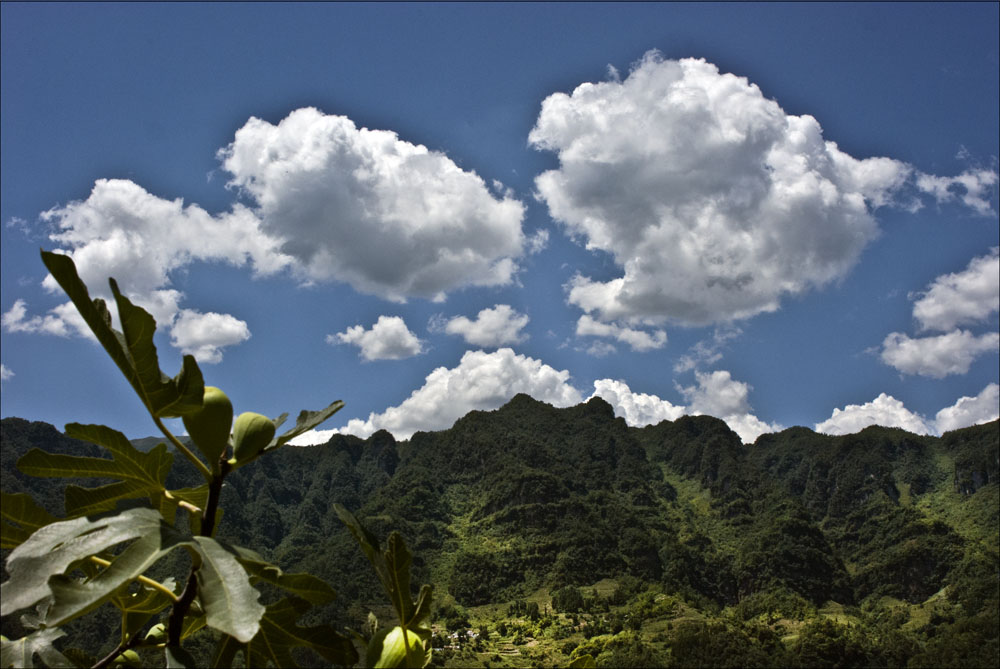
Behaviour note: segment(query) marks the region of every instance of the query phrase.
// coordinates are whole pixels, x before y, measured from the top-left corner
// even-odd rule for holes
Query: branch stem
[[[195,465],[202,474],[206,481],[211,482],[213,477],[211,470],[189,449],[173,435],[158,416],[152,415],[154,422],[175,448],[179,451]]]
[[[174,602],[178,602],[178,596],[170,589],[158,581],[149,578],[143,575],[136,576],[136,581],[161,592],[168,596]],[[110,561],[100,558],[95,555],[90,555],[89,560],[105,568],[111,565]]]

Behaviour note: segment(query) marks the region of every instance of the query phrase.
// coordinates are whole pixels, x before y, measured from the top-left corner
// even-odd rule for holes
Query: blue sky
[[[998,416],[998,154],[1000,55],[997,4],[127,4],[3,4],[0,112],[2,413],[54,423],[104,422],[138,438],[156,430],[100,347],[80,335],[64,297],[47,281],[37,248],[69,251],[96,294],[111,275],[164,326],[158,340],[163,369],[177,370],[183,352],[197,356],[208,383],[226,389],[237,409],[275,415],[345,399],[346,407],[323,427],[365,435],[382,427],[405,439],[415,430],[444,429],[469,410],[497,408],[519,391],[563,407],[599,394],[636,426],[698,412],[722,417],[749,443],[763,432],[799,425],[841,434],[876,422],[934,434]]]

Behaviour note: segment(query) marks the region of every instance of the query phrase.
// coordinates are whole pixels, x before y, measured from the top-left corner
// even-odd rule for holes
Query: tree
[[[109,602],[121,613],[120,641],[105,658],[82,658],[99,668],[114,663],[134,664],[142,659],[138,653],[161,653],[167,667],[194,667],[200,663],[181,644],[206,626],[219,633],[212,666],[230,666],[240,653],[246,666],[296,666],[291,649],[304,646],[336,665],[353,665],[360,658],[351,639],[327,625],[303,627],[296,622],[311,605],[328,603],[336,595],[327,583],[307,573],[287,574],[252,550],[215,540],[222,484],[229,473],[281,448],[293,438],[320,424],[344,405],[339,400],[318,411],[301,411],[293,428],[276,436],[287,415],[273,420],[249,411],[233,419],[232,404],[220,389],[206,386],[194,357],[185,354],[181,371],[172,378],[161,372],[153,337],[157,325],[149,313],[129,301],[112,278],[110,283],[122,329],[115,331],[105,300],[91,299],[70,256],[41,252],[44,264],[72,301],[90,330],[125,376],[166,441],[147,452],[138,451],[122,433],[101,425],[67,424],[66,436],[86,441],[110,453],[111,458],[53,454],[33,448],[18,461],[19,470],[33,476],[111,479],[111,483],[88,488],[73,484],[65,490],[66,519],[56,518],[26,494],[3,494],[2,548],[12,549],[6,563],[10,578],[2,584],[2,616],[33,607],[21,620],[34,631],[16,640],[2,639],[0,665],[33,667],[36,654],[48,666],[73,666],[53,643],[66,634],[62,626]],[[397,533],[390,535],[386,549],[345,508],[336,509],[374,567],[399,618],[399,626],[379,632],[372,619],[365,662],[382,666],[421,665],[429,660],[430,586],[424,586],[414,603],[409,584],[410,553]],[[205,483],[191,488],[167,489],[167,479],[175,460],[168,443],[199,471]],[[191,556],[187,576],[177,579],[154,574],[179,549]],[[194,450],[173,435],[162,421],[181,417],[193,441]],[[258,587],[266,584],[285,594],[262,602]],[[272,530],[271,522],[260,530],[267,537]]]

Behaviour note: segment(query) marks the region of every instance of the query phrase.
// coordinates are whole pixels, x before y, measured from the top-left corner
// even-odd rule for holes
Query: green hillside
[[[561,666],[588,652],[603,666],[995,666],[998,660],[998,446],[1000,431],[997,421],[932,438],[874,426],[854,435],[830,437],[799,427],[764,436],[747,447],[721,420],[691,416],[640,429],[628,427],[602,399],[561,410],[519,394],[498,411],[470,413],[446,431],[418,434],[402,443],[383,430],[366,440],[338,435],[321,447],[283,449],[226,478],[220,538],[255,548],[288,571],[308,571],[331,583],[339,600],[309,612],[309,618],[358,628],[379,598],[379,585],[332,506],[340,502],[380,536],[398,529],[414,553],[414,586],[426,581],[435,585],[435,666]],[[28,478],[16,470],[15,461],[31,447],[81,454],[95,448],[68,439],[50,426],[11,418],[2,420],[3,492],[31,492],[50,512],[60,515],[61,492],[52,480]],[[4,634],[16,633],[17,621],[3,620]]]

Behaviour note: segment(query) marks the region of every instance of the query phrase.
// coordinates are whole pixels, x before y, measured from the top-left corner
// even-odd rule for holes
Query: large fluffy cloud
[[[780,425],[767,423],[754,416],[748,400],[751,387],[746,383],[733,379],[729,371],[718,370],[711,372],[695,372],[697,385],[680,389],[690,403],[686,412],[695,415],[709,415],[721,418],[739,435],[744,443],[752,443],[762,434],[779,430]]]
[[[962,396],[954,405],[940,410],[935,416],[935,428],[941,434],[948,431],[996,420],[1000,415],[1000,386],[994,382],[987,386],[975,397]]]
[[[529,139],[533,147],[558,153],[559,167],[541,174],[536,181],[537,192],[555,218],[590,248],[610,252],[623,275],[605,282],[578,275],[570,285],[569,301],[602,320],[668,318],[695,324],[736,319],[777,309],[782,295],[796,294],[844,276],[879,230],[870,210],[893,202],[906,183],[921,188],[910,165],[887,158],[855,159],[824,138],[814,117],[789,115],[746,79],[722,72],[703,60],[670,61],[651,51],[635,65],[626,80],[581,84],[570,94],[557,93],[546,98]],[[931,179],[922,190],[952,195],[959,182],[942,186]],[[988,176],[966,184],[971,198],[982,197]]]
[[[931,421],[907,409],[902,402],[884,393],[873,400],[861,405],[848,405],[841,409],[834,409],[830,418],[817,424],[814,429],[818,432],[835,435],[852,434],[872,425],[901,428],[919,434],[942,434],[948,431],[996,420],[1000,415],[1000,386],[992,382],[975,397],[960,397],[953,406],[942,408]]]
[[[896,332],[890,333],[883,342],[881,357],[882,361],[905,374],[912,374],[940,378],[950,375],[967,373],[973,361],[983,353],[996,352],[1000,343],[1000,333],[992,332],[977,336],[968,331],[958,329],[942,335],[917,338],[911,338],[905,334]]]
[[[74,259],[79,274],[93,295],[109,298],[108,278],[114,276],[123,292],[153,315],[159,325],[165,328],[181,327],[172,337],[173,343],[187,352],[196,351],[204,363],[221,360],[221,348],[245,340],[249,335],[244,322],[225,314],[196,314],[179,306],[184,294],[171,287],[171,273],[195,261],[222,262],[238,266],[251,265],[255,274],[271,274],[289,265],[290,259],[279,252],[276,241],[262,232],[256,216],[247,208],[237,204],[231,211],[214,216],[195,205],[185,205],[181,199],[169,200],[157,197],[129,180],[98,180],[86,200],[74,201],[43,213],[40,217],[55,228],[49,238]],[[44,316],[27,316],[24,300],[18,300],[2,318],[7,331],[28,331],[67,336],[73,333],[92,336],[70,302],[57,306]],[[51,293],[61,290],[50,275],[42,283]],[[208,332],[211,326],[220,326],[217,332]]]
[[[1000,309],[1000,248],[994,247],[988,255],[973,259],[965,270],[937,277],[913,305],[913,316],[919,322],[921,330],[951,331],[958,326],[981,322]]]
[[[402,317],[382,315],[370,329],[366,330],[360,325],[353,326],[343,332],[327,336],[327,342],[333,344],[341,343],[359,346],[361,357],[367,361],[385,359],[398,360],[418,355],[424,351],[423,342],[407,327]]]
[[[675,405],[654,395],[634,392],[623,380],[601,379],[594,382],[594,391],[592,396],[600,397],[613,406],[616,415],[625,419],[626,423],[632,426],[642,426],[656,424],[664,420],[675,420],[685,414],[685,407]]]
[[[994,247],[988,255],[973,259],[964,271],[938,276],[913,304],[913,315],[921,331],[935,330],[945,332],[941,335],[912,338],[900,332],[892,332],[883,340],[881,361],[906,374],[915,374],[939,378],[954,374],[965,374],[978,356],[990,352],[996,352],[1000,343],[1000,333],[988,332],[978,336],[957,327],[984,321],[1000,308],[1000,249]]]
[[[529,317],[504,304],[498,304],[491,308],[480,310],[475,320],[460,316],[445,320],[441,318],[432,319],[431,326],[433,330],[455,335],[461,335],[468,344],[486,348],[496,347],[524,342],[528,336],[521,331],[529,323]]]
[[[861,405],[847,405],[843,409],[835,408],[830,418],[817,424],[814,429],[818,432],[835,435],[852,434],[872,425],[880,425],[886,427],[898,427],[917,434],[928,434],[933,431],[925,419],[905,408],[902,402],[882,392],[876,399]]]
[[[236,132],[234,141],[219,154],[225,168],[232,176],[230,184],[250,194],[256,201],[266,232],[283,240],[282,251],[295,258],[299,272],[310,280],[343,280],[359,290],[400,302],[408,297],[442,298],[447,292],[466,285],[502,285],[510,282],[526,243],[521,226],[525,206],[508,193],[497,199],[477,174],[463,170],[444,154],[402,140],[392,131],[357,128],[350,119],[306,108],[294,111],[276,125],[254,117]]]
[[[525,393],[539,400],[561,407],[571,406],[583,400],[580,392],[569,383],[569,372],[557,370],[535,359],[514,353],[510,348],[502,348],[494,352],[470,351],[465,353],[456,368],[439,367],[427,376],[424,384],[399,405],[380,413],[372,412],[366,420],[352,419],[340,432],[366,437],[379,429],[386,429],[399,439],[408,439],[415,431],[429,431],[449,428],[456,420],[472,410],[489,410],[498,408],[516,394]],[[331,432],[318,431],[299,438],[296,443],[315,443],[329,437]]]

